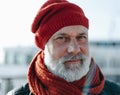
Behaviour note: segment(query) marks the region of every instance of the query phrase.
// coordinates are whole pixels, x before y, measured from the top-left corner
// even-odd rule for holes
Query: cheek
[[[87,56],[89,56],[89,46],[87,45],[85,45],[80,48],[82,53]]]
[[[52,56],[56,59],[58,59],[64,56],[65,56],[66,51],[65,53],[66,49],[65,46],[60,45],[62,46],[53,45],[53,47],[52,52],[53,50]]]

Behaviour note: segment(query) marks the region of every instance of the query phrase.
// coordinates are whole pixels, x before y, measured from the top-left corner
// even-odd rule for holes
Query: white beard
[[[81,65],[81,63],[75,64],[66,64],[68,65],[64,64],[63,58],[58,59],[60,60],[55,60],[50,54],[46,46],[44,53],[45,53],[45,57],[44,61],[46,66],[47,66],[48,70],[57,76],[58,76],[64,79],[69,82],[74,82],[72,81],[78,80],[80,79],[88,73],[91,59],[90,57],[85,57],[85,61],[84,59]]]

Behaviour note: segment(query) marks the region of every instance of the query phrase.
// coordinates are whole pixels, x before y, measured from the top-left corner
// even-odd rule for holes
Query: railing
[[[26,66],[11,66],[3,65],[5,66],[0,66],[0,95],[4,95],[9,91],[15,87],[19,86],[25,83],[26,82],[26,78],[27,68]]]

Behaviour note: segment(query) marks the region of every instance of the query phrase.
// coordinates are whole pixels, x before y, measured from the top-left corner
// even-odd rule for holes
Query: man
[[[7,95],[120,95],[120,86],[112,82],[105,80],[104,76],[97,65],[91,57],[89,51],[88,33],[89,25],[89,21],[85,15],[82,9],[78,6],[65,0],[48,0],[40,9],[33,22],[32,27],[32,31],[35,35],[35,40],[36,44],[41,50],[33,59],[30,65],[28,72],[28,82],[25,86],[10,93]]]

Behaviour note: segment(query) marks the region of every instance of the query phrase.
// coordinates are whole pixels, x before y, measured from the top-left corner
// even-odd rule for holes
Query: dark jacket
[[[120,85],[110,81],[107,80],[106,79],[104,88],[100,94],[97,95],[120,95]],[[27,84],[18,89],[13,90],[8,93],[7,95],[34,95],[30,92],[29,88],[28,83]]]

